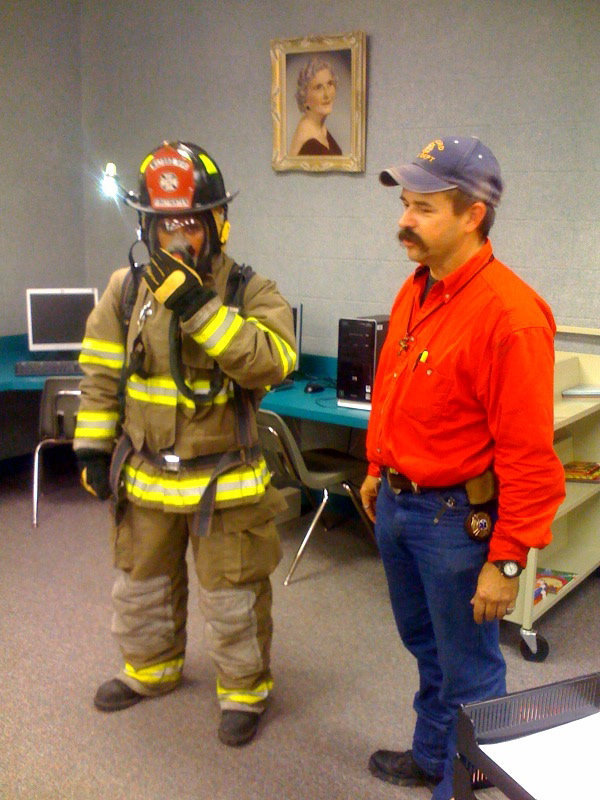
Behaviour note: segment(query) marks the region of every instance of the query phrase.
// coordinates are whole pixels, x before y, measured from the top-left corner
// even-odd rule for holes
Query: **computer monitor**
[[[30,351],[73,351],[81,349],[87,318],[97,302],[98,293],[96,288],[31,288],[26,290],[26,298],[28,343]]]
[[[293,318],[296,343],[296,351],[297,355],[295,372],[300,372],[301,345],[302,335],[302,312],[303,306],[300,304],[297,306],[292,307]]]

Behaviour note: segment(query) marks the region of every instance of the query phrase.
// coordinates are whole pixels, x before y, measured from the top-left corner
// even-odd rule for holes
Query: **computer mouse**
[[[325,387],[319,383],[313,382],[308,382],[305,387],[304,390],[305,393],[315,393],[323,391]]]

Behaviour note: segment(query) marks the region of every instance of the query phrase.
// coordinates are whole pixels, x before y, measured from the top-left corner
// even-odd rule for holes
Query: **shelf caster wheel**
[[[529,631],[521,630],[521,634],[522,638],[520,642],[520,649],[522,657],[527,661],[534,662],[543,662],[547,657],[549,653],[549,643],[544,637],[534,631]]]

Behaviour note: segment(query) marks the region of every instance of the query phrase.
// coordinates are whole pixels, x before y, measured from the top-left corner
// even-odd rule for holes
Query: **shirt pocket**
[[[399,405],[399,410],[408,416],[421,422],[435,421],[445,414],[448,402],[452,392],[453,381],[438,370],[434,365],[425,363],[417,363],[415,369],[410,372],[405,382],[402,400]]]

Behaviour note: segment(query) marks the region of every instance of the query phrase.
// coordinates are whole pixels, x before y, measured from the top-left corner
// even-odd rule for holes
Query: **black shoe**
[[[223,710],[218,731],[218,738],[225,744],[231,746],[240,746],[247,743],[255,736],[259,723],[261,715],[258,713],[235,710]]]
[[[94,704],[100,710],[108,712],[115,711],[127,708],[139,702],[144,699],[144,695],[139,694],[117,678],[103,682],[98,689],[94,698]]]
[[[371,755],[368,766],[371,773],[382,780],[396,785],[407,786],[426,786],[430,788],[440,783],[441,779],[428,774],[415,762],[411,750],[400,752],[385,750],[379,750]]]

